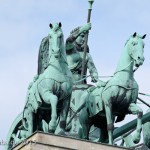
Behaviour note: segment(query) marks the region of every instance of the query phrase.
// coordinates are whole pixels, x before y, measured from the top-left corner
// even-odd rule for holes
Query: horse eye
[[[63,36],[61,35],[58,37],[61,38]]]
[[[50,40],[52,38],[50,34],[49,36]]]

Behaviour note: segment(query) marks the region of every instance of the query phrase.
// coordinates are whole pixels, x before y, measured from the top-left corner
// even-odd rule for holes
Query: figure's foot
[[[54,133],[56,129],[57,125],[57,121],[55,120],[51,120],[49,124],[49,131],[50,133]]]

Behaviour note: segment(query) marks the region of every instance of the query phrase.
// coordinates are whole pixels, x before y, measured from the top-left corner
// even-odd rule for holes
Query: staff
[[[88,32],[85,36],[85,42],[84,51],[82,63],[81,77],[81,79],[82,79],[84,75],[85,71],[85,64],[87,49],[88,36]],[[91,22],[90,21],[92,8],[92,3],[93,5],[94,0],[88,0],[89,4],[88,13],[87,23]],[[84,83],[84,81],[81,82]]]

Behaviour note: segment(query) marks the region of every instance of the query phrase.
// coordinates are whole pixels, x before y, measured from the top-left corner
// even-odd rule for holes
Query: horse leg
[[[81,111],[79,115],[79,120],[82,127],[82,129],[81,128],[80,130],[80,134],[81,134],[81,130],[82,130],[82,136],[81,135],[80,136],[79,134],[80,138],[89,140],[89,134],[90,128],[92,123],[89,117],[88,110],[87,106],[86,108],[85,106]]]
[[[108,132],[109,144],[111,144],[112,146],[113,142],[113,132],[114,126],[112,114],[112,105],[110,100],[110,96],[107,94],[111,92],[107,92],[106,94],[103,93],[102,95],[102,99],[104,103],[106,116],[107,122],[107,130]]]
[[[70,94],[66,99],[63,99],[63,103],[62,107],[63,105],[60,115],[60,124],[59,124],[61,129],[65,130],[66,126],[66,123],[69,110],[71,96]]]
[[[106,141],[108,138],[107,125],[107,123],[106,118],[102,117],[99,118],[100,125],[98,126],[100,129],[100,133],[99,142],[106,143]]]
[[[137,125],[135,133],[133,136],[133,140],[135,144],[139,143],[141,137],[142,123],[143,110],[138,106],[134,103],[131,103],[128,110],[130,111],[128,112],[131,112],[133,114],[137,114]]]
[[[50,97],[51,111],[51,120],[49,124],[49,131],[52,133],[54,133],[57,125],[57,109],[58,97],[55,95],[51,94]]]
[[[49,132],[54,133],[57,125],[57,109],[58,97],[51,92],[51,91],[44,89],[43,91],[43,89],[39,92],[41,92],[40,95],[41,95],[43,100],[47,103],[50,103],[51,107],[51,119],[49,123]]]
[[[70,119],[72,114],[72,111],[69,107],[69,109],[67,117],[67,124]],[[71,130],[72,126],[72,122],[67,126],[66,126],[65,130],[68,132]]]
[[[83,135],[82,138],[85,139],[89,140],[89,136],[90,128],[91,127],[90,124],[83,123],[85,124],[82,124]]]

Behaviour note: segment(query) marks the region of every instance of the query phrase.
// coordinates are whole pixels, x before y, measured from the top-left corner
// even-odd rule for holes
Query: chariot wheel
[[[16,144],[14,139],[16,135],[17,137],[18,129],[22,124],[23,113],[21,112],[15,119],[12,124],[8,133],[7,138],[6,136],[6,141],[5,150],[7,150],[11,149],[14,145],[18,144],[17,142]]]

